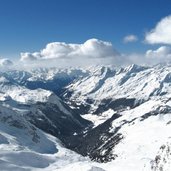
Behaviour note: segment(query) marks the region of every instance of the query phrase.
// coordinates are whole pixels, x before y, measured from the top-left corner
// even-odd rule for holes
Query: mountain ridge
[[[49,139],[60,139],[63,145],[62,149],[68,148],[96,162],[92,162],[83,157],[81,163],[86,171],[95,168],[94,170],[104,170],[109,171],[113,169],[119,170],[136,171],[155,171],[163,169],[163,171],[169,171],[170,165],[169,161],[170,157],[170,153],[166,153],[170,147],[170,141],[171,105],[170,101],[171,97],[171,65],[158,65],[151,67],[147,67],[135,65],[131,65],[125,68],[118,68],[102,66],[71,69],[44,68],[28,71],[21,71],[13,70],[0,72],[0,105],[1,115],[5,114],[4,109],[14,112],[33,128],[40,130],[42,136],[46,135],[54,137]],[[7,129],[13,129],[13,127],[18,125],[19,129],[23,129],[21,120],[14,120],[10,111],[11,116],[4,119],[15,124]],[[70,169],[69,165],[79,169],[80,166],[76,158],[73,164],[68,159],[68,164],[64,169]],[[7,141],[2,135],[2,145]],[[60,170],[60,163],[57,163],[58,170]],[[55,167],[51,163],[49,168]],[[56,151],[55,155],[61,153]],[[73,158],[77,155],[74,152]],[[158,129],[158,134],[155,133]]]

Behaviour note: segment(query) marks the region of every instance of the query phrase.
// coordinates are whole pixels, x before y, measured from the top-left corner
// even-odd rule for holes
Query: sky
[[[9,59],[19,58],[21,52],[28,52],[33,53],[45,48],[48,43],[55,42],[61,42],[78,44],[82,44],[88,40],[94,38],[108,42],[111,42],[113,47],[118,51],[125,54],[136,53],[144,53],[149,49],[160,48],[157,43],[149,43],[144,42],[146,34],[156,27],[157,24],[164,18],[171,14],[171,0],[0,0],[0,56]]]

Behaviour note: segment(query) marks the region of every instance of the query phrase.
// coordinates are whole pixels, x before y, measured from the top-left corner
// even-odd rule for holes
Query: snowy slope
[[[8,79],[9,80],[13,83],[26,87],[33,90],[34,89],[41,88],[46,90],[50,90],[54,92],[55,94],[59,95],[64,91],[64,87],[71,83],[74,80],[78,78],[83,77],[88,75],[88,71],[84,69],[76,68],[70,68],[66,69],[60,68],[62,69],[56,68],[36,68],[38,69],[17,70],[13,70],[6,72],[1,71],[1,75]]]
[[[96,168],[98,169],[100,167],[94,167],[95,163],[91,162],[90,159],[82,157],[74,152],[69,150],[64,147],[59,139],[43,132],[43,131],[37,128],[28,121],[21,113],[21,109],[17,111],[16,107],[12,109],[9,105],[9,101],[13,101],[9,98],[4,98],[6,97],[2,92],[0,95],[1,99],[0,106],[0,162],[0,170],[5,171],[9,170],[18,171],[27,171],[44,170],[48,171],[57,170],[70,170],[71,168],[75,168],[79,169],[81,166],[83,170],[88,171],[91,169]]]
[[[170,152],[163,152],[157,161],[155,161],[162,146],[167,146],[164,148],[170,148],[169,143],[170,145],[170,128],[171,112],[170,99],[171,95],[170,92],[171,76],[170,78],[171,69],[170,65],[166,66],[158,65],[154,67],[142,67],[133,65],[123,69],[113,71],[113,77],[104,77],[103,73],[98,71],[94,72],[92,77],[87,77],[71,84],[68,88],[72,92],[70,99],[72,101],[76,101],[77,104],[84,104],[85,106],[91,104],[90,113],[95,113],[99,115],[88,114],[83,117],[94,122],[95,128],[84,135],[84,138],[78,138],[83,145],[79,147],[72,147],[77,151],[84,155],[89,155],[93,160],[100,161],[111,161],[110,167],[106,167],[108,171],[116,168],[116,170],[140,170],[167,170],[171,169],[170,160]],[[126,99],[134,99],[134,105],[127,105],[125,108],[123,105],[126,101]],[[92,99],[90,104],[87,99]],[[113,109],[113,119],[111,115]],[[111,158],[116,159],[112,162]],[[106,109],[106,103],[109,103]],[[103,82],[100,81],[104,78]],[[104,110],[99,110],[100,108]]]
[[[170,89],[171,79],[171,65],[166,66],[162,66],[158,65],[154,67],[148,68],[135,65],[132,65],[126,68],[117,70],[111,70],[112,74],[106,74],[109,76],[104,76],[104,73],[99,73],[102,69],[98,67],[97,71],[93,71],[92,75],[83,78],[73,83],[68,86],[68,91],[72,93],[70,97],[70,101],[74,101],[77,104],[81,104],[88,105],[87,100],[91,100],[92,104],[89,112],[95,112],[98,107],[103,100],[110,99],[114,99],[112,100],[124,98],[129,99],[136,99],[138,103],[138,101],[144,101],[148,100],[152,96],[166,96],[171,93],[171,87]],[[67,96],[67,91],[65,95]]]
[[[72,69],[58,69],[54,68],[44,69],[37,69],[29,71],[12,71],[0,73],[0,154],[1,157],[0,166],[3,170],[45,170],[50,171],[54,170],[65,171],[75,170],[84,171],[111,171],[115,170],[120,171],[171,171],[171,138],[170,134],[171,126],[171,65],[159,65],[152,67],[145,67],[132,65],[125,68],[117,69],[110,67],[99,66],[93,67]],[[82,119],[84,118],[91,122]]]
[[[114,148],[113,153],[118,155],[118,157],[115,162],[122,167],[127,166],[127,170],[140,170],[138,169],[145,170],[150,170],[153,164],[152,163],[155,159],[160,148],[164,145],[171,142],[170,132],[171,126],[170,122],[171,120],[171,106],[167,102],[167,100],[149,100],[149,101],[132,110],[123,112],[121,117],[114,121],[112,123],[110,131],[115,131],[116,127],[122,125],[118,132],[122,134],[123,138],[122,142],[120,143]],[[169,159],[166,159],[166,163],[170,163]],[[165,170],[167,170],[164,166]],[[168,166],[171,167],[171,165]]]
[[[35,127],[26,120],[20,114],[15,111],[10,109],[4,104],[0,104],[0,132],[1,142],[0,146],[1,152],[0,154],[1,158],[1,170],[27,170],[27,167],[40,167],[44,165],[48,165],[48,163],[43,156],[43,154],[52,154],[57,152],[57,148],[55,144],[50,140],[47,137],[44,133]]]

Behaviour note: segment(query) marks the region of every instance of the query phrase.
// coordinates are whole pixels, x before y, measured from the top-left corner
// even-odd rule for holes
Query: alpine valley
[[[61,68],[54,68],[16,69],[0,70],[0,170],[4,171],[8,170],[13,171],[86,171],[170,171],[171,169],[171,64],[159,64],[152,67],[148,67],[135,65],[131,65],[124,68],[116,68],[112,66],[101,66]]]

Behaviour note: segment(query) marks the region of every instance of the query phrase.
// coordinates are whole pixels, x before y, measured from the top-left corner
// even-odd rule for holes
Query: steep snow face
[[[74,94],[72,94],[79,97],[79,94],[84,97],[85,96],[89,94],[93,94],[94,93],[99,89],[102,87],[105,82],[105,80],[109,78],[114,76],[115,74],[115,70],[111,68],[107,67],[99,67],[95,68],[91,67],[87,69],[91,72],[90,73],[87,77],[83,77],[83,79],[78,79],[80,80],[76,81],[68,87],[69,89],[69,90],[73,91]]]
[[[124,138],[122,140],[113,150],[113,153],[118,155],[115,161],[118,165],[124,169],[123,165],[127,166],[127,170],[135,171],[138,170],[153,170],[155,166],[159,168],[162,163],[162,158],[159,165],[158,161],[155,165],[153,161],[154,161],[157,155],[160,148],[168,142],[171,142],[170,134],[171,124],[170,125],[171,117],[171,106],[167,102],[167,100],[150,100],[132,110],[123,112],[121,117],[112,122],[110,132],[115,131],[116,127],[120,127],[118,133],[122,134]],[[163,167],[164,170],[168,170],[167,167],[171,167],[168,160],[166,164],[170,166]],[[170,153],[168,153],[167,159],[170,158]]]
[[[138,100],[148,100],[152,96],[166,96],[170,94],[171,90],[170,86],[171,82],[171,75],[170,77],[171,70],[171,66],[166,66],[162,67],[160,66],[156,66],[151,68],[147,68],[133,65],[123,69],[114,71],[114,70],[109,73],[104,74],[98,70],[98,71],[93,72],[91,76],[88,76],[73,83],[68,86],[68,91],[72,93],[70,99],[71,101],[75,101],[78,104],[82,104],[87,105],[87,99],[92,99],[94,102],[90,110],[95,111],[102,100],[107,99],[116,99],[125,98],[130,99],[134,98]],[[67,97],[67,92],[66,95]]]
[[[16,142],[17,143],[21,144],[23,147],[23,148],[33,150],[42,153],[52,153],[56,151],[56,147],[50,145],[54,145],[47,140],[45,136],[44,136],[42,132],[32,125],[23,117],[18,113],[15,111],[10,109],[3,104],[0,104],[0,127],[1,135],[4,136],[8,135],[11,137],[11,141],[9,142],[6,141],[7,145],[8,144],[12,143],[14,146]],[[12,150],[16,150],[18,149],[14,149]]]
[[[23,114],[26,109],[22,105],[17,111],[17,106],[15,106],[16,103],[11,99],[6,100],[6,98],[2,98],[0,102],[0,156],[1,160],[0,161],[0,166],[1,170],[6,171],[12,170],[21,171],[33,171],[38,170],[36,171],[44,170],[48,171],[63,170],[68,171],[72,168],[78,169],[81,168],[85,171],[93,170],[97,170],[104,171],[100,167],[96,166],[96,163],[91,162],[90,159],[81,156],[72,151],[69,150],[63,147],[62,143],[57,138],[45,133],[41,130],[37,128],[26,119]],[[2,92],[0,97],[3,97],[4,95]]]
[[[46,132],[56,136],[61,137],[72,134],[75,132],[81,132],[83,128],[87,126],[91,123],[82,118],[77,114],[73,113],[71,109],[57,96],[52,92],[50,91],[41,89],[31,90],[23,86],[10,84],[8,82],[7,86],[6,84],[0,85],[3,88],[0,90],[4,91],[0,93],[0,99],[2,103],[3,104],[9,108],[13,110],[18,111],[30,122],[40,129],[41,129]]]
[[[0,166],[1,170],[5,171],[10,170],[22,171],[41,170],[47,170],[49,171],[61,169],[66,165],[70,163],[84,162],[88,162],[88,160],[73,152],[64,148],[58,139],[47,134],[38,129],[33,125],[28,122],[21,114],[15,111],[10,109],[4,104],[0,104],[0,156],[1,160],[0,161]]]

